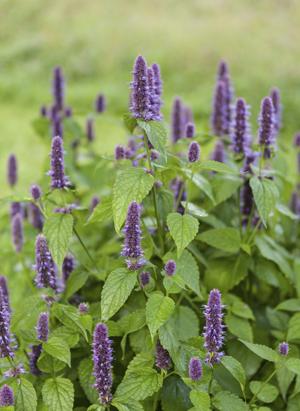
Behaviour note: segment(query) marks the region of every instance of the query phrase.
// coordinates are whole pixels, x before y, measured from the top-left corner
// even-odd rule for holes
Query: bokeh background
[[[50,103],[50,85],[52,68],[56,65],[62,65],[67,81],[67,101],[73,108],[78,119],[83,123],[87,114],[92,111],[94,98],[100,91],[106,95],[108,107],[107,112],[97,120],[97,132],[96,151],[111,153],[115,144],[126,139],[126,132],[122,124],[122,113],[127,112],[128,91],[133,61],[138,54],[143,54],[149,63],[158,62],[161,66],[164,83],[164,115],[168,122],[172,98],[179,94],[193,110],[198,131],[209,130],[209,116],[217,63],[223,57],[229,64],[236,95],[245,97],[252,108],[253,133],[256,134],[256,122],[261,98],[267,94],[272,86],[278,86],[281,90],[284,109],[284,127],[280,138],[288,147],[293,135],[300,127],[300,0],[290,0],[91,0],[0,0],[0,184],[2,193],[9,193],[5,180],[6,159],[9,152],[15,152],[20,161],[20,182],[17,189],[21,192],[27,192],[29,185],[38,179],[50,147],[35,135],[30,122],[38,116],[40,105]],[[294,152],[290,144],[290,156]]]

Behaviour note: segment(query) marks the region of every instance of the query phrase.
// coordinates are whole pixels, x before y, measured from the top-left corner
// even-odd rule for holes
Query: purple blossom
[[[10,314],[9,309],[7,303],[7,297],[4,295],[2,287],[0,287],[0,356],[1,358],[8,357],[14,357],[13,352],[10,346],[11,342],[10,325]]]
[[[18,214],[22,215],[23,213],[22,204],[19,202],[12,202],[10,206],[10,214],[11,218]]]
[[[39,376],[41,373],[41,372],[38,367],[37,363],[40,356],[42,352],[42,345],[40,344],[38,345],[32,345],[30,354],[29,355],[29,367],[31,374],[35,376]]]
[[[184,106],[183,109],[183,114],[182,114],[184,129],[185,129],[188,123],[194,123],[193,117],[193,113],[190,107],[186,106]]]
[[[124,243],[121,255],[127,257],[126,261],[128,269],[135,270],[141,267],[146,263],[143,257],[144,253],[141,247],[141,239],[140,216],[140,206],[135,201],[130,204],[128,208],[126,221],[124,229],[124,233],[125,237]]]
[[[54,105],[58,111],[62,110],[64,106],[64,90],[65,88],[64,79],[61,67],[55,67],[53,71],[53,76],[52,89],[53,95]]]
[[[195,127],[193,123],[192,122],[188,122],[185,127],[185,137],[189,138],[193,138],[195,135]]]
[[[200,157],[200,147],[198,143],[194,141],[190,143],[188,151],[188,161],[191,163],[199,161]]]
[[[47,107],[44,105],[43,104],[40,108],[40,113],[41,117],[47,117]]]
[[[149,272],[144,271],[139,274],[139,281],[142,288],[146,287],[149,284],[151,276]]]
[[[51,188],[58,189],[65,188],[68,184],[67,178],[65,177],[64,170],[64,160],[63,141],[61,137],[57,136],[52,139],[51,158],[51,171],[48,173],[51,177]]]
[[[251,215],[252,209],[254,205],[254,202],[252,190],[249,183],[249,180],[246,180],[242,187],[240,195],[240,205],[241,213],[243,217],[243,221],[242,222],[244,226],[247,225],[249,216]]]
[[[62,266],[62,275],[63,281],[66,285],[66,283],[71,273],[74,271],[76,263],[75,260],[75,258],[70,254],[64,258]]]
[[[153,73],[154,77],[153,84],[153,89],[155,96],[155,103],[154,108],[155,106],[154,112],[157,119],[160,120],[162,119],[161,111],[162,103],[161,97],[162,95],[162,82],[161,77],[160,68],[158,64],[154,63],[152,66]]]
[[[60,136],[62,139],[63,137],[63,125],[61,116],[57,113],[55,113],[52,118],[52,138],[56,137],[54,136]]]
[[[91,200],[89,208],[91,214],[93,211],[100,202],[100,197],[98,196],[93,196]]]
[[[224,339],[224,326],[222,323],[223,314],[222,311],[223,306],[221,302],[221,292],[217,289],[212,289],[209,295],[208,304],[204,306],[205,308],[204,313],[205,317],[204,336],[205,341],[204,346],[207,352],[206,362],[211,365],[219,362],[223,355],[223,352],[220,352]]]
[[[2,289],[3,297],[7,306],[9,312],[11,311],[10,308],[9,296],[7,280],[5,276],[1,275],[0,276],[0,288]]]
[[[24,241],[23,230],[23,222],[22,215],[19,213],[13,217],[11,225],[12,235],[12,241],[16,252],[18,253],[22,251]]]
[[[47,342],[49,333],[49,316],[48,312],[41,312],[39,316],[36,329],[37,333],[37,339],[44,342]]]
[[[13,406],[14,404],[14,397],[13,390],[7,385],[5,384],[1,387],[0,392],[0,406],[2,407],[9,406]]]
[[[28,205],[29,217],[31,223],[33,227],[40,231],[42,231],[44,219],[39,207],[32,203],[29,203]]]
[[[300,147],[300,132],[297,132],[294,137],[294,146],[298,148]]]
[[[94,123],[94,119],[90,117],[86,121],[86,134],[88,142],[91,142],[95,140],[95,134]]]
[[[278,349],[279,353],[283,356],[287,356],[289,351],[289,344],[287,342],[283,342],[279,344]]]
[[[193,381],[197,381],[201,379],[203,373],[202,364],[200,358],[196,357],[192,357],[190,360],[189,365],[189,376]]]
[[[95,328],[93,339],[93,374],[95,378],[95,387],[99,395],[99,399],[102,404],[106,404],[110,402],[112,398],[111,390],[112,386],[112,363],[113,359],[112,352],[112,343],[108,336],[108,330],[106,324],[98,323]]]
[[[125,148],[123,146],[119,145],[118,144],[115,148],[115,158],[116,160],[120,160],[125,158]]]
[[[224,117],[223,130],[224,134],[228,135],[230,130],[231,119],[232,119],[231,107],[233,96],[233,90],[229,73],[228,65],[225,61],[221,61],[218,68],[218,74],[217,78],[219,82],[223,82],[224,86]]]
[[[8,370],[3,373],[3,375],[7,378],[17,378],[21,375],[26,373],[24,366],[21,362],[20,364],[14,366]]]
[[[71,107],[65,107],[64,111],[64,115],[67,119],[68,118],[72,117],[73,112]]]
[[[231,131],[232,148],[235,154],[245,154],[249,148],[250,142],[250,128],[248,118],[249,120],[249,106],[247,106],[246,102],[243,98],[238,98],[236,102],[234,112],[233,110],[233,115]]]
[[[78,307],[78,310],[80,314],[87,314],[89,310],[89,305],[86,303],[80,303]]]
[[[36,284],[38,288],[45,288],[49,287],[56,290],[57,286],[56,269],[55,265],[48,247],[47,241],[43,234],[39,234],[36,239],[35,254],[35,258]]]
[[[95,111],[99,114],[104,112],[106,108],[106,103],[105,96],[103,94],[99,94],[96,98],[95,103]]]
[[[220,140],[216,142],[216,143],[213,151],[211,157],[212,160],[217,161],[223,163],[225,162],[225,150],[223,142]]]
[[[171,134],[173,143],[176,143],[179,139],[183,137],[184,133],[184,131],[183,126],[184,128],[183,119],[183,111],[184,109],[182,101],[178,96],[174,100],[172,109],[171,128]]]
[[[258,135],[259,139],[259,143],[263,150],[263,154],[264,158],[269,158],[271,153],[270,150],[271,146],[275,143],[274,126],[274,110],[272,101],[270,97],[265,97],[261,103],[261,109],[259,117],[259,133]]]
[[[7,167],[7,178],[8,184],[12,187],[16,185],[18,179],[18,175],[17,170],[18,168],[16,156],[14,154],[10,154],[8,158]]]
[[[224,82],[218,81],[216,85],[214,95],[213,102],[213,106],[211,120],[211,125],[213,133],[217,136],[222,136],[226,133],[227,125],[226,114],[225,91],[225,87]]]
[[[42,194],[41,188],[38,185],[34,184],[30,187],[32,188],[30,190],[32,198],[36,201],[39,200]]]
[[[160,341],[157,341],[156,347],[155,356],[156,359],[155,364],[159,369],[166,370],[170,369],[172,365],[172,362],[169,354],[167,350],[161,345]]]
[[[293,191],[291,197],[290,204],[290,208],[293,213],[299,216],[300,214],[300,199],[297,191]]]
[[[130,110],[134,118],[147,120],[147,115],[149,111],[150,102],[149,95],[148,77],[147,68],[147,64],[145,60],[142,56],[138,56],[135,62],[133,72],[133,80],[131,84],[131,99]]]
[[[173,276],[175,274],[176,270],[176,262],[174,260],[170,259],[171,260],[168,260],[164,267],[166,274],[166,275],[171,276]]]
[[[278,88],[272,88],[270,94],[271,99],[273,104],[274,112],[274,130],[277,135],[281,127],[281,119],[282,109],[280,92]]]
[[[149,120],[159,120],[159,116],[156,115],[156,94],[154,88],[154,75],[152,67],[148,67],[147,72],[147,76],[149,95],[149,102],[148,111],[146,115],[146,119]]]

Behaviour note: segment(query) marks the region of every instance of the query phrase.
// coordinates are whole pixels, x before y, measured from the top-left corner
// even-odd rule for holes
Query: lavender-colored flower
[[[3,375],[7,378],[17,378],[21,375],[26,373],[24,366],[22,363],[18,363],[20,364],[14,366],[3,373]]]
[[[42,345],[40,344],[38,345],[32,345],[30,354],[29,355],[29,365],[30,373],[35,376],[39,376],[41,373],[41,372],[38,367],[37,363],[42,351]]]
[[[39,208],[35,204],[31,203],[29,203],[28,206],[29,215],[29,219],[33,227],[40,231],[42,231],[44,220],[43,216]]]
[[[0,287],[0,356],[1,358],[8,357],[13,357],[13,352],[10,346],[11,342],[10,325],[10,314],[9,309],[7,303],[7,299],[4,294],[3,291],[2,287]]]
[[[287,342],[283,342],[279,344],[278,349],[279,353],[283,356],[287,356],[289,351],[289,344]]]
[[[245,154],[249,148],[250,142],[250,128],[248,119],[249,117],[249,108],[247,105],[245,100],[239,97],[236,102],[232,121],[231,136],[232,144],[232,148],[234,153],[241,154]]]
[[[293,213],[297,215],[300,215],[300,199],[297,191],[293,191],[291,196],[290,203],[290,208]]]
[[[188,123],[192,123],[193,124],[194,122],[192,109],[189,107],[184,105],[183,108],[183,112],[182,116],[184,128],[185,130]]]
[[[249,180],[246,180],[242,187],[240,195],[240,205],[241,213],[243,217],[243,221],[242,222],[244,226],[247,225],[249,216],[251,215],[252,209],[254,205],[254,202],[252,190],[249,183]]]
[[[153,89],[155,96],[155,107],[154,112],[157,119],[160,120],[162,119],[161,110],[162,102],[161,98],[162,92],[162,83],[160,69],[158,64],[154,63],[152,66],[153,73],[154,77],[153,82]]]
[[[2,290],[4,300],[7,305],[8,310],[9,312],[11,311],[10,308],[9,296],[7,280],[5,276],[1,275],[0,276],[0,287]]]
[[[121,255],[128,258],[126,259],[127,267],[131,270],[135,270],[143,266],[145,262],[143,255],[143,251],[141,247],[141,239],[140,216],[140,206],[135,201],[130,204],[128,208],[126,221],[124,231],[125,238],[123,247]]]
[[[209,295],[208,303],[205,307],[204,313],[206,322],[204,328],[204,334],[205,341],[204,346],[207,351],[206,363],[213,365],[219,362],[223,355],[223,352],[220,352],[224,339],[224,326],[222,323],[223,314],[222,311],[223,306],[221,302],[221,292],[217,289],[212,289]]]
[[[67,119],[68,118],[72,117],[73,113],[72,108],[70,107],[65,107],[64,111],[64,115]]]
[[[10,212],[11,220],[15,215],[19,214],[22,215],[23,213],[22,204],[19,202],[12,202],[10,205]]]
[[[58,111],[62,110],[64,106],[64,91],[65,87],[63,73],[61,67],[55,67],[53,71],[53,75],[52,90],[53,94],[54,104]]]
[[[212,160],[217,161],[223,163],[225,162],[225,150],[223,142],[221,140],[216,142],[213,153],[212,152],[211,158]]]
[[[298,148],[300,147],[300,132],[297,132],[294,137],[294,146]]]
[[[188,161],[192,163],[195,162],[199,161],[200,155],[200,147],[198,143],[194,141],[190,143],[188,151]]]
[[[203,373],[202,364],[200,358],[196,357],[192,357],[190,360],[189,365],[189,376],[193,381],[197,381],[201,379]]]
[[[45,342],[48,340],[49,330],[49,316],[48,312],[41,312],[39,316],[36,329],[37,333],[37,339],[41,341]]]
[[[86,134],[88,142],[91,142],[95,140],[95,134],[94,123],[94,119],[90,117],[86,121]]]
[[[192,122],[188,122],[185,127],[185,137],[189,138],[193,138],[195,134],[195,127],[193,123]]]
[[[217,79],[218,81],[223,83],[224,85],[224,114],[225,114],[223,126],[223,130],[224,134],[229,134],[231,121],[232,118],[231,107],[233,96],[233,90],[229,73],[228,65],[225,61],[221,61],[218,68],[218,74]]]
[[[106,107],[106,103],[105,96],[103,94],[99,94],[96,98],[95,103],[95,111],[98,113],[103,113],[105,111]]]
[[[183,137],[184,133],[183,116],[183,105],[182,100],[178,97],[177,96],[174,100],[172,109],[171,126],[171,134],[173,143],[176,143],[179,139]]]
[[[64,207],[57,207],[53,209],[54,213],[61,214],[71,214],[73,210],[75,210],[77,208],[77,204],[74,204],[74,203]]]
[[[62,277],[65,285],[71,273],[74,271],[76,263],[75,260],[75,258],[70,254],[64,258],[62,266]]]
[[[170,259],[171,260],[168,260],[164,267],[166,274],[166,275],[171,276],[173,276],[175,274],[176,270],[176,262],[174,260]]]
[[[112,362],[113,358],[112,353],[112,343],[108,336],[108,330],[106,324],[98,323],[95,328],[93,339],[93,374],[96,380],[95,387],[99,395],[99,399],[102,404],[106,404],[110,402],[112,398],[111,390],[112,386]]]
[[[36,201],[39,200],[42,194],[41,188],[38,185],[34,184],[31,186],[31,190],[30,190],[32,198]]]
[[[146,287],[149,284],[151,276],[149,272],[144,271],[139,274],[139,281],[142,288]]]
[[[223,81],[218,81],[216,85],[214,95],[213,102],[213,106],[211,120],[211,125],[213,133],[217,136],[222,136],[226,134],[227,125],[226,114],[225,91],[225,85]]]
[[[89,305],[86,303],[80,303],[78,307],[78,310],[80,314],[87,314],[89,310]]]
[[[270,94],[271,99],[273,104],[274,112],[274,130],[277,135],[281,127],[281,119],[282,109],[280,92],[278,88],[272,88]]]
[[[156,93],[154,87],[154,75],[152,67],[148,67],[147,71],[149,96],[149,102],[148,111],[146,115],[146,119],[149,120],[160,120],[160,118],[156,111]]]
[[[36,239],[35,254],[35,258],[36,284],[38,288],[45,288],[49,287],[56,290],[57,286],[56,269],[55,265],[48,247],[47,241],[44,235],[39,234]]]
[[[55,189],[60,189],[66,187],[68,182],[65,176],[64,171],[64,160],[63,141],[61,137],[57,136],[52,139],[51,158],[51,171],[48,173],[51,177],[51,187]]]
[[[159,369],[166,370],[170,369],[172,365],[172,362],[169,354],[167,350],[161,345],[160,341],[157,341],[155,355],[156,359],[155,364]]]
[[[134,118],[142,119],[147,120],[147,115],[149,111],[149,106],[150,102],[149,95],[148,76],[147,69],[147,64],[145,60],[142,56],[138,56],[136,60],[134,65],[133,76],[133,80],[131,84],[131,90],[132,88],[131,97],[131,101],[130,110]]]
[[[100,202],[100,200],[99,196],[93,196],[91,200],[89,208],[90,212],[91,213]]]
[[[2,407],[9,406],[13,406],[14,404],[14,395],[13,390],[7,385],[5,384],[1,387],[0,392],[0,406]]]
[[[12,187],[16,185],[18,177],[17,168],[18,168],[17,163],[16,155],[12,154],[8,157],[7,168],[7,178],[8,184]]]
[[[115,148],[115,158],[116,160],[120,160],[125,158],[125,148],[123,146],[119,145],[118,144]]]
[[[11,225],[12,235],[12,241],[16,252],[18,253],[22,250],[24,241],[23,230],[23,220],[20,212],[13,217]]]
[[[56,113],[52,118],[52,138],[56,137],[54,136],[60,136],[62,139],[63,137],[63,123],[60,114]]]
[[[269,158],[271,153],[270,150],[271,146],[273,145],[275,141],[274,136],[275,138],[274,131],[274,110],[272,101],[270,97],[265,97],[262,101],[261,105],[261,109],[259,117],[259,143],[263,150],[263,155],[265,158]]]
[[[47,117],[47,107],[44,105],[43,104],[40,108],[40,113],[41,117]]]

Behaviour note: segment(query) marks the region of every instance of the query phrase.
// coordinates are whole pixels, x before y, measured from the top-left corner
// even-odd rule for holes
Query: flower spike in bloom
[[[99,94],[96,98],[95,105],[95,111],[100,114],[100,113],[104,112],[106,108],[106,104],[105,97],[103,94]]]
[[[222,60],[219,65],[218,69],[218,73],[217,80],[222,82],[224,85],[224,114],[223,131],[225,135],[228,135],[230,130],[230,126],[232,118],[231,106],[233,97],[233,90],[230,77],[229,72],[228,66],[226,62]]]
[[[76,264],[75,259],[71,254],[68,254],[64,259],[62,266],[62,277],[65,284],[66,284],[67,281],[72,272],[74,271],[75,267]]]
[[[7,385],[5,384],[1,387],[0,392],[0,406],[2,407],[6,407],[13,406],[14,404],[14,397],[13,390]]]
[[[195,134],[195,126],[192,122],[188,122],[185,127],[185,137],[189,138],[193,138]]]
[[[51,158],[51,171],[48,173],[51,177],[51,188],[60,189],[66,187],[68,184],[67,178],[65,177],[64,170],[64,160],[63,141],[61,137],[57,136],[52,139]]]
[[[16,185],[18,177],[17,170],[17,160],[15,155],[13,154],[12,154],[8,157],[7,168],[7,178],[8,184],[12,187]]]
[[[146,287],[149,284],[151,276],[149,272],[145,271],[139,274],[139,281],[142,288]]]
[[[278,88],[273,88],[270,93],[270,96],[272,100],[274,111],[274,130],[277,135],[281,127],[281,117],[282,109],[280,92]]]
[[[47,241],[44,235],[40,234],[36,238],[35,260],[36,280],[36,284],[38,288],[45,288],[49,287],[56,290],[57,286],[56,272],[56,268],[50,252],[48,246]]]
[[[173,276],[175,274],[176,270],[176,263],[175,261],[171,259],[172,260],[168,260],[167,263],[166,263],[164,268],[167,276]]]
[[[7,297],[4,295],[2,287],[0,287],[0,343],[0,358],[9,357],[13,357],[14,355],[12,350],[10,346],[11,342],[10,325],[10,314],[9,309],[7,303]]]
[[[53,78],[52,87],[53,95],[54,105],[58,111],[62,110],[64,106],[64,87],[65,89],[63,73],[61,67],[55,67],[53,71]]]
[[[280,342],[278,349],[279,353],[283,356],[287,356],[289,351],[289,344],[286,342],[282,342],[281,344]]]
[[[39,316],[36,329],[37,333],[37,339],[44,342],[47,342],[49,333],[49,316],[48,312],[42,312]]]
[[[169,354],[167,350],[161,345],[160,341],[157,341],[155,355],[156,359],[155,364],[159,369],[166,370],[170,369],[172,365],[172,362]]]
[[[202,368],[202,364],[200,358],[196,357],[192,357],[190,360],[189,365],[189,376],[193,381],[197,381],[201,379],[203,372]]]
[[[131,84],[131,101],[130,110],[134,118],[147,120],[147,115],[149,111],[150,105],[149,92],[148,79],[147,64],[145,60],[142,56],[138,56],[136,60],[134,65],[133,76],[133,80]]]
[[[159,120],[163,119],[160,111],[162,106],[162,98],[161,100],[162,92],[162,82],[161,77],[160,68],[158,64],[154,63],[152,66],[153,74],[154,77],[153,82],[153,89],[155,96],[155,106],[154,112],[157,119]]]
[[[223,136],[225,133],[225,129],[227,128],[226,121],[225,89],[223,81],[219,81],[216,85],[213,101],[213,106],[211,120],[211,125],[213,133],[217,136]]]
[[[250,144],[250,136],[249,132],[250,128],[248,120],[249,116],[249,110],[247,105],[244,99],[238,98],[236,102],[234,111],[233,115],[231,132],[232,148],[235,154],[246,154]]]
[[[198,143],[194,141],[195,142],[191,142],[189,147],[188,154],[188,161],[191,163],[199,161],[200,155],[200,147]]]
[[[8,288],[7,280],[5,276],[1,275],[0,276],[0,288],[1,288],[3,293],[3,297],[7,305],[8,310],[10,311],[9,293]]]
[[[211,158],[212,160],[224,163],[225,161],[225,150],[223,142],[220,140],[216,142],[213,153],[212,152]]]
[[[15,250],[17,253],[21,252],[24,243],[23,228],[23,222],[22,215],[19,213],[13,217],[12,222],[12,240]]]
[[[272,101],[270,97],[265,97],[261,103],[261,109],[259,117],[259,143],[263,150],[263,154],[264,158],[269,158],[271,153],[270,152],[270,147],[274,144],[275,140],[274,129],[274,109]]]
[[[86,134],[88,142],[93,142],[95,140],[95,136],[94,119],[92,117],[88,117],[86,121]]]
[[[174,100],[172,109],[171,128],[172,138],[172,142],[175,143],[181,138],[183,137],[184,130],[183,127],[184,127],[183,122],[183,111],[184,109],[182,101],[178,96]]]

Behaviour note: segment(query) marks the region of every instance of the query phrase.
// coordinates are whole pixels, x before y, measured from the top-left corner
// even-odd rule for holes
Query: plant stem
[[[270,375],[263,383],[260,387],[260,388],[253,396],[249,403],[249,405],[253,404],[253,401],[254,403],[256,399],[258,394],[261,392],[264,387],[272,378],[275,374],[276,373],[276,369],[274,369],[274,370]]]
[[[73,230],[75,235],[80,243],[82,247],[93,264],[96,270],[98,271],[98,269],[95,261],[89,252],[83,241],[80,236],[75,227],[73,227]]]

